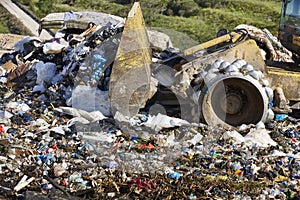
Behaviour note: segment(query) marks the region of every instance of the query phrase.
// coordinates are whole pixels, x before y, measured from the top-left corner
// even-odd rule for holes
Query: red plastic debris
[[[67,186],[68,184],[66,180],[64,179],[61,181],[61,185]]]
[[[59,150],[59,149],[57,145],[58,144],[54,144],[52,147],[53,150]]]
[[[121,143],[119,142],[115,142],[115,144],[110,148],[115,149],[116,149],[121,146]]]
[[[139,179],[141,178],[137,178],[133,180],[131,185],[128,186],[130,187],[136,185],[138,189],[154,189],[156,186],[156,180],[152,180],[148,181]]]
[[[5,131],[2,125],[0,125],[0,133],[4,133]]]
[[[139,145],[138,144],[137,149],[155,149],[156,148],[153,144],[149,143],[148,145],[144,144]]]

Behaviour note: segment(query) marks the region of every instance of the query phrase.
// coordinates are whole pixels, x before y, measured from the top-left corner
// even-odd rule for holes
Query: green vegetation
[[[140,0],[144,14],[145,19],[147,26],[154,27],[158,27],[183,32],[196,41],[203,42],[215,37],[217,31],[222,28],[226,28],[231,30],[238,25],[243,23],[253,25],[262,28],[268,28],[276,36],[279,21],[281,2],[277,0],[190,0]],[[98,11],[126,17],[131,7],[133,0],[98,0],[100,1],[90,0],[17,0],[22,3],[38,17],[42,19],[47,13],[55,12],[87,10]],[[175,36],[178,34],[172,34]]]
[[[22,24],[22,23],[18,21],[16,17],[10,14],[5,8],[0,5],[0,33],[8,33],[19,34],[23,34],[25,35],[30,33]]]

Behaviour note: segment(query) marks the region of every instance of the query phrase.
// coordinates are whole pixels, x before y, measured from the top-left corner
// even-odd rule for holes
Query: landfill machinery
[[[220,31],[217,38],[203,43],[182,51],[166,50],[154,53],[150,47],[142,11],[139,3],[135,2],[126,20],[110,76],[109,93],[109,99],[112,106],[113,114],[120,113],[126,116],[133,116],[142,110],[155,114],[159,112],[173,116],[177,116],[192,122],[205,122],[210,125],[218,125],[231,128],[244,124],[255,124],[261,121],[267,122],[274,118],[274,111],[280,113],[289,113],[291,108],[300,109],[300,68],[297,63],[300,50],[300,31],[298,27],[300,22],[300,15],[299,10],[300,0],[285,0],[282,4],[282,9],[279,30],[279,39],[284,46],[268,32],[246,25],[237,26],[231,33],[224,30]],[[40,27],[49,27],[56,23],[44,19]],[[292,59],[285,59],[285,55],[289,55]],[[71,21],[70,25],[76,23]],[[288,51],[293,52],[293,56]]]
[[[284,46],[291,51],[297,55],[300,55],[300,27],[299,29],[300,21],[300,1],[298,0],[284,0],[283,3],[281,14],[279,29],[279,39]]]
[[[154,112],[165,112],[172,115],[176,115],[175,107],[181,118],[194,122],[205,122],[210,125],[218,125],[231,128],[244,124],[255,124],[261,121],[267,122],[274,118],[274,111],[281,113],[290,113],[290,106],[299,110],[300,92],[300,69],[297,64],[281,59],[272,46],[275,43],[286,51],[279,43],[268,37],[268,33],[259,33],[241,26],[229,33],[220,33],[219,37],[180,52],[163,52],[169,56],[158,55],[158,61],[152,63],[151,55],[141,11],[138,3],[135,3],[128,16],[111,75],[110,86],[110,98],[114,112],[119,111],[127,115],[135,115],[139,109],[146,107],[151,111],[152,107],[158,108]],[[300,32],[295,28],[300,20],[300,15],[294,15],[299,11],[300,0],[283,1],[279,38],[287,49],[296,54],[299,52],[300,40]],[[158,81],[157,92],[153,92],[153,77]],[[264,58],[261,51],[265,52]]]

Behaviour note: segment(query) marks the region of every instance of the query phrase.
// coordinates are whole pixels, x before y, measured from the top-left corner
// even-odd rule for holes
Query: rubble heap
[[[161,114],[152,115],[141,113],[133,117],[128,117],[118,113],[112,118],[108,100],[109,80],[115,55],[117,51],[124,24],[108,24],[100,27],[91,23],[85,31],[75,36],[60,30],[53,39],[44,41],[36,37],[26,37],[15,44],[15,52],[2,55],[0,60],[1,82],[0,88],[1,100],[0,131],[0,197],[10,199],[111,199],[115,198],[126,199],[140,198],[149,199],[175,199],[179,198],[192,199],[210,198],[261,199],[275,198],[284,199],[299,198],[300,136],[300,127],[299,120],[287,115],[278,115],[276,119],[267,124],[243,125],[234,130],[230,130],[219,127],[211,127],[201,123],[194,123]]]

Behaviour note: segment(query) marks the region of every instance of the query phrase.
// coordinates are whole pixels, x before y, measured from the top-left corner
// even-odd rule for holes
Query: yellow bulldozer
[[[157,54],[157,59],[153,59],[153,53],[151,49],[140,4],[135,2],[127,17],[110,77],[109,95],[114,115],[119,112],[127,116],[132,116],[136,114],[142,109],[151,114],[160,112],[174,116],[176,115],[191,122],[205,122],[211,125],[219,125],[230,128],[245,124],[255,124],[261,121],[267,122],[274,118],[274,111],[280,113],[287,113],[294,109],[300,109],[300,69],[299,65],[300,45],[300,10],[300,0],[283,0],[279,31],[279,37],[280,42],[267,31],[262,31],[254,27],[243,25],[238,27],[231,32],[224,30],[219,31],[217,38],[179,52],[162,52],[169,56],[163,57],[161,52]],[[43,24],[48,27],[50,23],[42,20],[41,28]],[[288,55],[288,60],[277,51],[282,50],[283,54]]]
[[[272,38],[264,41],[269,33],[257,33],[246,26],[242,26],[229,33],[222,30],[217,38],[177,53],[156,63],[151,62],[151,54],[139,4],[135,3],[127,19],[119,48],[113,68],[110,83],[110,99],[115,112],[119,111],[127,115],[133,115],[146,105],[150,104],[148,111],[152,107],[161,108],[156,111],[168,112],[178,106],[181,118],[196,122],[204,121],[211,125],[219,125],[230,128],[244,124],[255,124],[261,121],[266,122],[274,118],[274,110],[279,113],[290,112],[290,108],[299,109],[300,95],[300,68],[297,62],[297,56],[300,51],[300,32],[297,28],[300,21],[299,9],[300,1],[296,0],[285,0],[283,4],[279,32],[279,38],[284,47],[277,41],[278,46],[286,51],[285,47],[293,53],[292,60],[279,59],[272,45]],[[158,80],[158,90],[153,97],[152,77]],[[266,54],[263,58],[261,49],[265,49]]]

